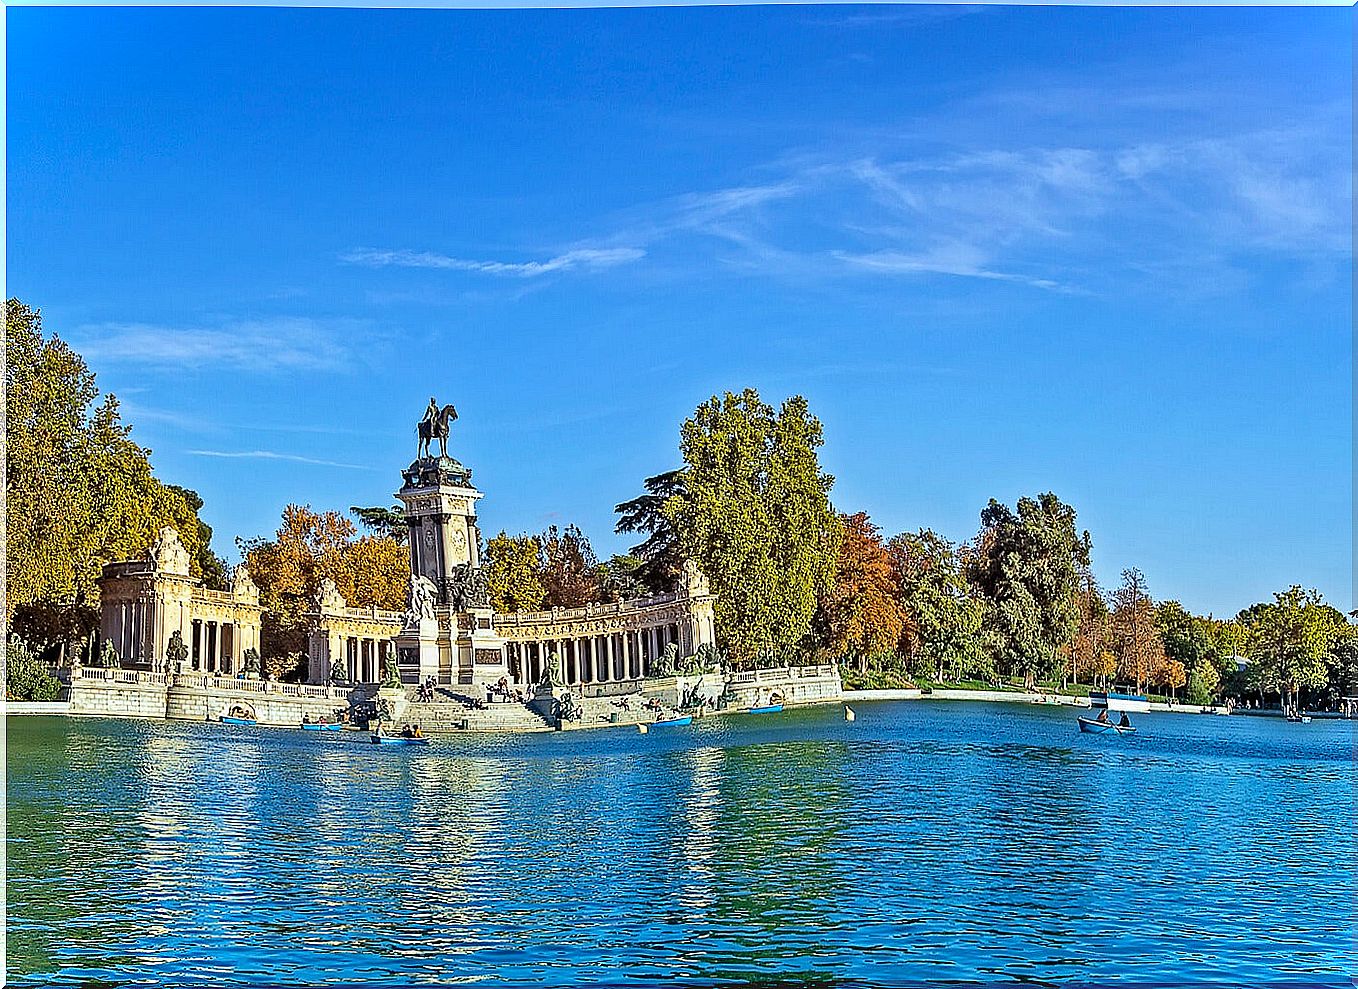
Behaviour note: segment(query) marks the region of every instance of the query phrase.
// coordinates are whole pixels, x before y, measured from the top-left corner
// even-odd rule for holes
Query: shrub
[[[58,697],[61,687],[60,683],[48,670],[37,655],[16,635],[11,637],[6,656],[6,672],[7,676],[6,691],[8,699],[23,701],[52,701]]]

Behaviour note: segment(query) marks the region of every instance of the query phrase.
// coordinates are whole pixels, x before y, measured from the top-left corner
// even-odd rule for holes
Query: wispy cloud
[[[346,264],[451,270],[514,278],[522,292],[549,273],[613,268],[647,259],[646,273],[669,278],[725,270],[804,281],[847,278],[974,279],[1060,293],[1147,291],[1226,291],[1237,270],[1254,271],[1259,257],[1297,259],[1330,267],[1351,252],[1347,108],[1317,106],[1309,116],[1291,118],[1287,130],[1263,130],[1247,111],[1225,118],[1217,112],[1230,97],[1193,86],[1174,87],[1153,75],[1132,83],[1013,85],[962,97],[900,127],[857,131],[838,148],[794,148],[725,185],[682,193],[613,213],[570,249],[543,260],[471,260],[428,252],[361,249],[342,256]],[[850,13],[848,22],[929,18],[929,11]],[[553,284],[542,278],[531,289]]]
[[[233,451],[199,450],[195,449],[184,451],[189,455],[233,459],[252,459],[285,461],[320,466],[360,470],[376,470],[379,469],[368,465],[362,465],[311,458],[298,455],[263,450],[245,451]]]
[[[140,365],[159,368],[194,368],[211,366],[253,371],[330,370],[344,365],[351,357],[344,339],[362,331],[362,324],[351,320],[317,320],[293,316],[258,320],[238,320],[211,327],[173,326],[145,323],[115,323],[87,324],[76,329],[73,341],[84,356],[96,363]]]
[[[986,267],[984,254],[974,248],[963,244],[942,246],[917,255],[888,251],[856,255],[835,251],[835,256],[850,264],[879,272],[902,274],[939,274],[1014,282],[1050,290],[1069,291],[1064,287],[1051,280],[992,270]]]
[[[975,278],[1064,293],[1099,291],[1115,273],[1143,275],[1171,257],[1181,267],[1188,244],[1198,256],[1222,259],[1250,251],[1336,257],[1348,251],[1348,188],[1341,154],[1325,142],[1331,130],[1274,134],[1246,131],[1215,139],[947,150],[913,156],[803,157],[789,161],[772,181],[680,196],[651,206],[650,216],[623,217],[616,238],[647,245],[659,265],[666,254],[660,246],[673,241],[675,263],[720,262],[792,278],[831,278],[849,273]],[[694,237],[718,241],[728,250],[702,252]]]
[[[542,261],[518,261],[512,262],[462,259],[424,251],[357,249],[341,255],[340,260],[345,263],[373,267],[395,267],[449,270],[530,278],[579,268],[597,270],[639,261],[646,255],[644,250],[632,247],[576,248]]]

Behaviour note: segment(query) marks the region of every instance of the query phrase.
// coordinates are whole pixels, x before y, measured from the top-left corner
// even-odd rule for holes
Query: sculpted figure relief
[[[180,541],[177,531],[172,526],[164,526],[159,531],[149,550],[149,557],[159,572],[184,575],[189,574],[189,554]]]
[[[489,590],[487,577],[481,568],[473,567],[468,563],[462,563],[452,568],[449,579],[449,598],[454,610],[461,612],[473,608],[489,607]]]
[[[347,602],[339,590],[334,580],[325,575],[320,582],[317,595],[317,603],[320,611],[327,612],[343,611],[347,606]]]
[[[459,418],[453,405],[449,404],[440,408],[435,398],[431,397],[423,418],[418,425],[419,448],[418,457],[422,459],[431,456],[430,445],[432,440],[438,439],[441,458],[447,458],[447,441],[449,433],[449,423]]]
[[[411,579],[406,616],[407,623],[414,624],[423,619],[434,619],[437,600],[437,587],[431,579],[423,575],[416,575]]]

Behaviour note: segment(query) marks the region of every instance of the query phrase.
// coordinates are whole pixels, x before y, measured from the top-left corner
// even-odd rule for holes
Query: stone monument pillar
[[[471,472],[456,460],[446,456],[419,458],[403,472],[404,486],[394,495],[404,504],[409,536],[412,587],[405,627],[396,642],[403,679],[418,683],[433,674],[441,684],[479,687],[507,675],[502,638],[495,634],[488,591],[479,556],[479,533],[476,523],[476,502],[484,495],[471,484]]]

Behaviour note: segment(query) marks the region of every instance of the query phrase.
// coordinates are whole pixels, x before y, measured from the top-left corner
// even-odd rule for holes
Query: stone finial
[[[149,558],[157,571],[163,574],[185,576],[189,575],[190,555],[183,545],[176,530],[170,526],[164,526],[159,531],[157,536],[148,551]]]
[[[246,566],[243,562],[234,569],[232,579],[232,593],[235,598],[255,603],[259,601],[259,589],[253,580]]]
[[[683,567],[681,588],[687,596],[692,597],[706,595],[711,591],[706,577],[695,560],[690,559],[685,562]]]
[[[347,608],[347,602],[339,590],[336,583],[330,577],[326,576],[321,579],[316,598],[317,606],[321,612],[341,612]]]

